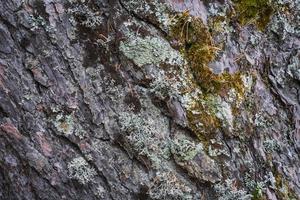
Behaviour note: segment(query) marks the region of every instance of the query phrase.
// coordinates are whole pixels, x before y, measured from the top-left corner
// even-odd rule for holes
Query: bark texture
[[[300,199],[300,51],[299,23],[300,9],[300,0],[217,0],[211,1],[187,0],[0,0],[0,199],[6,200],[63,199],[163,199],[244,200],[248,199],[293,200]]]

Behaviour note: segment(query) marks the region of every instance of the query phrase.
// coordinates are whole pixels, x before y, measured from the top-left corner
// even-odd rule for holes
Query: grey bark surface
[[[6,200],[63,199],[209,199],[233,200],[238,199],[300,199],[300,58],[299,18],[300,2],[296,0],[274,2],[284,2],[290,12],[274,12],[265,30],[261,31],[251,24],[241,26],[234,20],[227,23],[219,34],[213,38],[216,42],[224,40],[224,49],[209,65],[214,73],[228,72],[233,73],[240,71],[248,75],[243,77],[246,92],[237,109],[239,114],[234,114],[232,105],[239,101],[236,96],[211,94],[211,103],[204,102],[221,124],[214,131],[213,136],[200,127],[200,131],[205,137],[199,137],[189,121],[188,112],[195,97],[201,89],[196,87],[187,93],[181,92],[189,87],[194,77],[190,74],[189,65],[170,37],[170,21],[174,15],[190,9],[190,15],[199,18],[209,27],[209,19],[226,9],[234,9],[231,1],[217,1],[99,0],[0,0],[0,199]]]

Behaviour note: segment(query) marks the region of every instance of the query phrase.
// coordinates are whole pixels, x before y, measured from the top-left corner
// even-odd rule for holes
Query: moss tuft
[[[212,106],[202,101],[195,101],[193,105],[187,110],[187,116],[189,123],[190,127],[200,140],[204,142],[205,146],[206,145],[204,141],[208,141],[210,135],[206,135],[212,133],[216,131],[216,129],[220,128],[221,126],[220,120],[217,117],[213,111],[213,110]]]
[[[219,48],[214,45],[211,34],[201,19],[196,17],[190,16],[188,12],[184,12],[174,17],[175,22],[172,27],[170,35],[171,39],[177,41],[181,52],[189,63],[192,72],[196,81],[203,91],[205,93],[216,93],[218,94],[226,92],[231,88],[235,88],[239,94],[243,95],[244,91],[244,87],[241,75],[240,73],[231,74],[227,72],[220,74],[216,74],[212,72],[208,66],[208,64],[214,60],[219,49]]]
[[[187,61],[194,78],[197,87],[201,89],[202,93],[191,101],[187,110],[187,117],[191,128],[201,140],[207,138],[207,134],[203,135],[203,133],[214,133],[223,123],[218,108],[220,106],[218,103],[214,102],[212,97],[227,97],[230,90],[235,89],[239,101],[244,96],[245,92],[245,88],[243,80],[243,76],[240,72],[232,74],[225,72],[221,74],[217,74],[213,73],[208,65],[211,62],[215,60],[219,48],[215,46],[211,34],[206,26],[200,18],[190,16],[188,12],[184,12],[174,16],[172,25],[170,31],[170,39],[175,46],[179,49],[183,56]]]
[[[274,11],[273,7],[271,6],[271,2],[268,0],[233,0],[235,9],[236,9],[239,22],[243,25],[245,25],[251,23],[255,24],[258,28],[260,30],[264,30],[267,25],[269,22]]]
[[[275,193],[280,199],[295,200],[297,199],[297,195],[295,193],[290,187],[288,183],[283,177],[283,175],[276,171],[275,173],[276,187]]]

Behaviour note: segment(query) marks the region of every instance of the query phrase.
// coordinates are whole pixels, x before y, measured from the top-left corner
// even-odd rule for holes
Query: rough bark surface
[[[299,27],[300,0],[274,0],[270,1],[256,0],[218,0],[212,1],[184,0],[0,0],[0,199],[6,200],[61,199],[211,199],[229,200],[244,199],[300,199],[300,51]]]

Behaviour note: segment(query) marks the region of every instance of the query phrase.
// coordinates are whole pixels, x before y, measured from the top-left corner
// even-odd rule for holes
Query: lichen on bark
[[[285,199],[300,199],[299,168],[300,131],[299,76],[299,0],[287,0],[194,1],[186,0],[120,0],[116,1],[102,0],[39,0],[11,1],[0,1],[0,199],[88,199],[201,199],[205,200],[266,199],[278,200]]]

